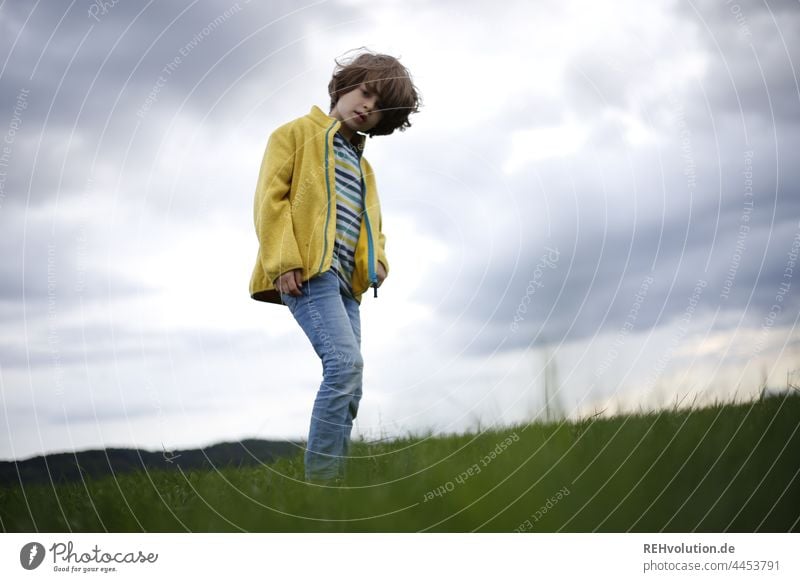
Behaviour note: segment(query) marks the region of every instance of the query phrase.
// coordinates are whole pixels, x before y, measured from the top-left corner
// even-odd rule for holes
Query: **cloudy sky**
[[[764,380],[775,389],[800,380],[800,345],[797,334],[800,236],[800,93],[795,65],[800,61],[800,7],[796,1],[736,4],[725,0],[628,2],[505,2],[355,1],[280,2],[79,0],[69,3],[6,1],[0,4],[0,389],[0,459],[23,458],[44,452],[118,446],[171,450],[245,438],[304,438],[322,368],[286,307],[252,301],[246,291],[258,248],[252,221],[254,187],[268,134],[278,125],[328,103],[327,86],[336,58],[360,46],[401,58],[423,95],[423,107],[408,131],[368,141],[365,154],[376,170],[392,271],[376,300],[366,293],[361,308],[366,385],[355,433],[369,439],[429,430],[444,433],[563,414],[569,417],[754,397]]]

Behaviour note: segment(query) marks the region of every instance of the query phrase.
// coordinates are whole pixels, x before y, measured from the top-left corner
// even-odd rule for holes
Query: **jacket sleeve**
[[[294,140],[290,129],[278,128],[269,138],[259,174],[254,203],[254,217],[256,232],[259,241],[262,264],[268,281],[272,283],[283,273],[303,266],[294,232],[291,205],[289,197],[295,156]]]

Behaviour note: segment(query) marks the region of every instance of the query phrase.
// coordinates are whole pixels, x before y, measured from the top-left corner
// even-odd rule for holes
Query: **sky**
[[[365,154],[376,172],[390,272],[376,300],[367,292],[361,305],[365,389],[353,435],[368,440],[422,433],[446,434],[532,421],[752,400],[765,385],[772,391],[800,382],[799,306],[800,250],[800,89],[795,65],[800,57],[800,6],[795,2],[740,3],[724,0],[507,2],[356,0],[303,2],[195,1],[75,1],[68,3],[3,1],[0,13],[0,459],[20,459],[44,453],[125,446],[168,451],[248,438],[305,439],[322,366],[287,307],[250,300],[248,286],[258,247],[253,224],[253,197],[260,164],[270,131],[316,106],[328,111],[327,85],[337,60],[360,47],[393,55],[407,66],[424,101],[409,130],[367,140]]]

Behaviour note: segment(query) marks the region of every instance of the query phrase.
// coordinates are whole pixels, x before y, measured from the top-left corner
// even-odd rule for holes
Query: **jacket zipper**
[[[363,169],[362,171],[361,179],[362,199],[364,207],[364,215],[366,219],[366,223],[368,236],[368,246],[369,280],[372,284],[374,291],[374,297],[377,298],[378,289],[377,280],[377,275],[374,268],[374,253],[372,232],[366,205],[366,189],[363,176]]]

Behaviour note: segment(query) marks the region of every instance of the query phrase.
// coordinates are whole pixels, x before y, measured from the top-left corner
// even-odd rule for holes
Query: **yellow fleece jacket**
[[[301,267],[303,282],[331,268],[336,231],[335,161],[333,138],[342,123],[313,105],[310,113],[279,127],[270,135],[261,166],[254,200],[254,219],[259,248],[249,287],[251,297],[256,300],[282,304],[279,292],[274,287],[275,280],[284,273]],[[382,263],[388,276],[389,267],[385,251],[385,237],[382,231],[380,208],[374,174],[367,160],[362,155],[361,164],[365,211],[356,250],[352,286],[355,299],[360,303],[363,293],[373,286],[377,297],[377,260]],[[356,133],[359,148],[363,151],[365,136]]]

